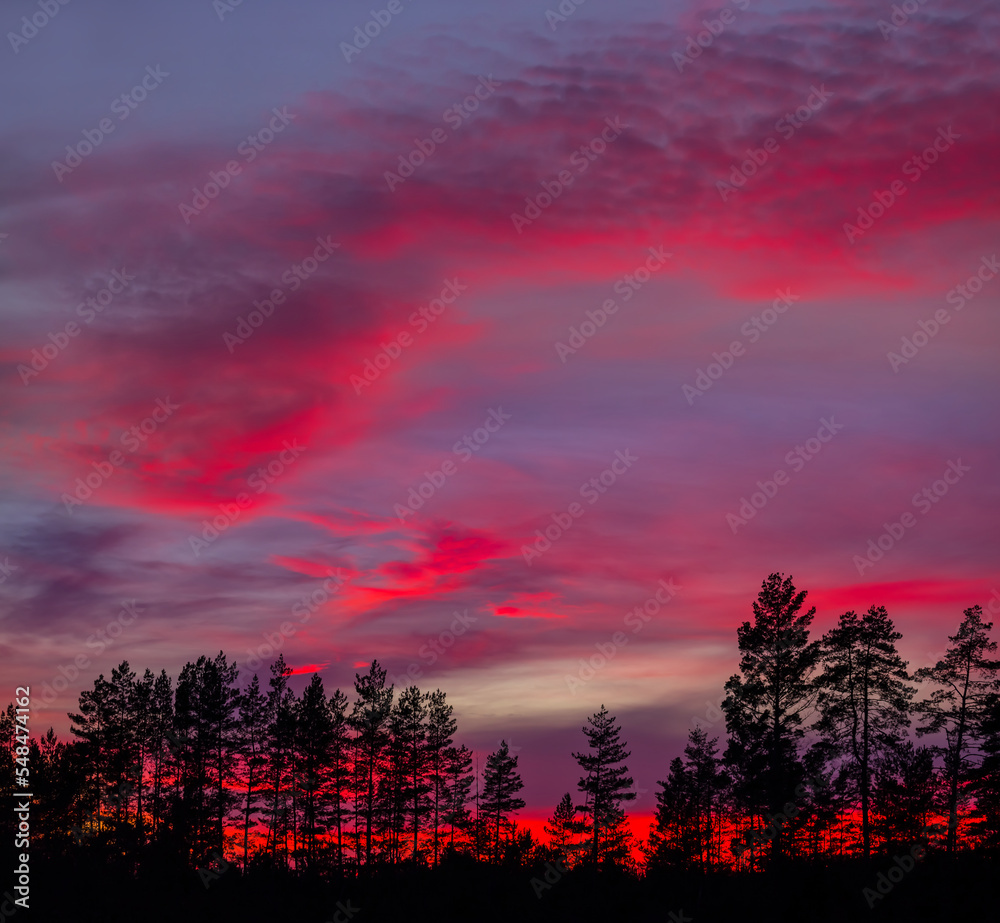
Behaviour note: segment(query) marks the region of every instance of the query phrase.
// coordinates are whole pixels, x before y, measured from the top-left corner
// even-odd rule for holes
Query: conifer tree
[[[695,851],[692,840],[693,826],[691,822],[694,786],[682,757],[677,756],[670,761],[667,778],[657,782],[661,789],[656,794],[657,808],[655,814],[655,822],[647,843],[643,848],[649,865],[685,868],[694,863]]]
[[[524,808],[526,803],[516,794],[523,788],[523,783],[517,769],[518,757],[510,754],[507,742],[502,740],[499,748],[487,757],[484,775],[484,783],[480,806],[483,813],[489,821],[494,861],[498,862],[501,854],[502,828],[508,821],[508,816]]]
[[[229,663],[227,656],[221,650],[213,660],[205,659],[201,677],[203,687],[201,692],[208,757],[210,764],[211,793],[209,798],[212,826],[210,849],[220,855],[224,852],[225,827],[229,812],[235,801],[232,785],[235,781],[235,758],[238,747],[238,709],[240,694],[237,686],[238,668],[236,663]]]
[[[308,867],[315,865],[318,835],[326,830],[323,824],[328,786],[330,751],[333,740],[332,720],[321,677],[315,672],[297,704],[295,751],[298,778],[303,804],[303,847]]]
[[[909,848],[915,843],[927,841],[932,831],[930,825],[931,815],[940,799],[940,779],[935,769],[932,749],[906,741],[882,756],[875,769],[872,799],[873,829],[885,840],[884,849],[888,852],[898,848]]]
[[[372,836],[375,817],[378,778],[383,753],[389,741],[388,723],[392,708],[393,685],[386,686],[386,671],[379,666],[377,660],[372,660],[367,676],[356,674],[354,683],[357,696],[348,723],[356,734],[355,783],[355,800],[357,808],[364,818],[365,843],[364,847],[365,865],[370,864],[372,852]]]
[[[146,832],[145,807],[146,777],[147,762],[151,759],[155,733],[156,717],[154,694],[155,690],[155,675],[147,668],[144,672],[143,677],[134,684],[129,710],[132,716],[136,749],[135,755],[136,825],[137,838],[140,845],[145,842]]]
[[[990,656],[997,651],[997,643],[988,637],[993,625],[982,621],[982,608],[978,605],[964,610],[964,618],[956,634],[949,637],[949,645],[943,657],[933,666],[917,670],[916,677],[937,687],[928,699],[917,705],[923,722],[917,729],[918,736],[945,732],[945,744],[932,747],[943,759],[943,781],[947,788],[947,807],[948,815],[947,850],[949,854],[956,852],[960,809],[968,802],[972,793],[969,784],[973,779],[981,759],[977,746],[984,740],[992,695],[998,690],[997,674],[1000,669],[1000,661]]]
[[[137,727],[134,713],[136,676],[126,660],[112,670],[107,702],[107,722],[103,744],[106,752],[108,776],[106,780],[108,787],[107,797],[109,804],[114,810],[114,823],[116,831],[122,831],[127,823],[131,798],[142,772],[138,757]]]
[[[466,745],[455,747],[447,747],[444,752],[444,771],[446,779],[446,786],[444,799],[445,809],[441,819],[449,828],[448,848],[454,850],[456,830],[462,836],[469,831],[474,819],[469,807],[472,789],[476,776],[472,770],[473,754]]]
[[[172,751],[176,784],[171,811],[171,824],[183,837],[188,857],[197,867],[210,852],[210,836],[206,793],[209,785],[210,753],[205,711],[202,700],[203,674],[208,658],[203,655],[195,663],[187,662],[179,673],[175,694],[174,715],[175,721]]]
[[[154,682],[151,695],[148,748],[150,756],[150,786],[151,830],[154,836],[160,834],[160,826],[164,816],[169,762],[169,737],[173,734],[174,720],[174,694],[171,677],[162,669]]]
[[[895,628],[884,607],[873,606],[861,617],[851,610],[841,615],[838,624],[822,638],[823,670],[817,681],[819,691],[817,704],[821,717],[815,727],[830,744],[829,752],[846,758],[849,778],[853,781],[861,813],[862,849],[866,858],[871,856],[871,801],[874,767],[881,757],[899,746],[910,723],[909,708],[915,689],[910,685],[906,665],[896,650],[896,643],[902,636]]]
[[[440,849],[440,829],[447,810],[447,796],[449,769],[448,755],[458,725],[453,716],[453,707],[446,703],[444,691],[438,690],[427,695],[427,733],[425,745],[431,814],[430,823],[433,832],[432,843],[433,864],[438,864]]]
[[[285,663],[283,655],[279,654],[278,659],[270,665],[271,676],[267,698],[268,721],[267,726],[267,761],[268,793],[271,802],[268,838],[272,865],[278,863],[279,843],[284,847],[286,864],[288,855],[288,834],[295,823],[294,812],[294,802],[290,811],[289,802],[294,782],[293,754],[296,731],[296,706],[294,693],[288,687],[288,677],[292,671]]]
[[[664,863],[704,871],[713,861],[713,829],[721,810],[721,798],[727,782],[717,755],[717,738],[709,739],[705,730],[699,726],[689,732],[689,741],[685,748],[685,758],[677,757],[671,761],[667,779],[658,783],[656,824],[651,834],[647,854],[653,864]]]
[[[245,872],[249,859],[249,835],[253,811],[261,806],[261,791],[267,764],[266,754],[268,719],[268,700],[260,688],[259,676],[254,674],[247,688],[241,696],[239,704],[240,758],[242,773],[242,784],[246,791],[243,801],[243,867]]]
[[[620,803],[636,798],[635,793],[630,790],[634,784],[624,760],[630,755],[620,737],[621,729],[603,704],[600,711],[589,718],[588,723],[582,730],[588,741],[590,753],[574,752],[573,756],[586,774],[578,781],[578,788],[585,796],[585,803],[578,808],[589,818],[591,835],[590,860],[596,863],[605,858],[617,835],[621,834],[625,818]]]
[[[796,591],[791,578],[774,573],[765,580],[753,606],[754,622],[744,622],[736,633],[741,654],[740,673],[728,679],[723,707],[730,739],[725,758],[739,788],[735,794],[753,816],[768,814],[772,861],[777,861],[784,849],[785,831],[772,820],[792,797],[804,776],[800,753],[804,720],[815,702],[815,688],[811,678],[819,658],[819,642],[809,642],[809,630],[816,608],[800,612],[807,593]]]
[[[340,689],[336,689],[327,702],[330,718],[329,775],[330,792],[329,797],[330,824],[336,829],[337,859],[337,868],[342,871],[344,867],[344,820],[347,815],[346,804],[351,769],[350,762],[351,739],[348,723],[348,698]]]
[[[586,828],[586,822],[577,816],[577,810],[570,792],[566,792],[555,809],[553,814],[547,821],[544,829],[551,839],[551,844],[565,860],[569,860],[579,852],[581,848],[586,848],[586,844],[577,843],[577,837],[584,833]]]
[[[71,724],[71,734],[82,742],[87,774],[87,789],[83,796],[85,810],[99,834],[103,828],[104,807],[107,802],[106,793],[110,776],[111,751],[109,729],[112,719],[111,701],[112,685],[100,674],[93,684],[93,689],[82,691],[79,697],[79,713],[69,713]]]
[[[985,715],[982,724],[983,737],[981,747],[983,758],[973,777],[973,789],[976,805],[977,824],[976,829],[977,839],[990,852],[995,855],[1000,848],[1000,695],[995,694],[988,697],[984,706]]]
[[[427,782],[427,755],[426,748],[428,709],[426,696],[415,686],[409,686],[401,692],[390,718],[391,734],[398,742],[405,811],[409,816],[412,841],[412,858],[416,861],[419,851],[419,832],[423,825],[428,792],[430,788]]]

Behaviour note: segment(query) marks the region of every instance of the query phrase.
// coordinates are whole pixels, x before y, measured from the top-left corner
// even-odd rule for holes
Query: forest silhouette
[[[737,632],[738,669],[726,683],[718,714],[726,732],[712,737],[715,721],[697,722],[683,750],[663,765],[654,823],[646,839],[634,835],[625,808],[635,797],[626,730],[606,707],[583,719],[577,768],[539,837],[517,822],[525,803],[517,756],[504,739],[476,771],[474,753],[459,741],[457,716],[444,691],[393,687],[376,659],[350,689],[327,691],[319,674],[296,696],[283,656],[241,686],[238,665],[222,653],[185,664],[175,681],[165,672],[137,674],[125,661],[80,694],[69,742],[52,734],[19,744],[14,704],[3,715],[0,781],[6,803],[18,789],[18,768],[30,767],[33,904],[23,919],[96,920],[256,918],[264,914],[301,921],[417,919],[718,920],[995,919],[1000,819],[1000,662],[980,605],[969,607],[936,663],[911,673],[896,649],[902,636],[884,607],[845,612],[821,638],[810,637],[814,611],[788,576],[770,574]],[[0,921],[21,912],[4,902]]]

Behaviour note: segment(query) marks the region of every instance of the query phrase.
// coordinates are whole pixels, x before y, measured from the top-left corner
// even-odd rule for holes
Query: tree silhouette
[[[446,779],[445,802],[446,808],[441,820],[449,827],[448,848],[454,851],[456,844],[456,831],[462,836],[467,834],[473,822],[473,816],[468,806],[470,802],[472,787],[477,777],[472,770],[473,754],[464,744],[458,747],[447,747],[444,752],[445,775]]]
[[[871,801],[874,765],[880,757],[898,747],[910,723],[909,710],[915,688],[910,685],[905,663],[896,650],[896,643],[902,636],[895,628],[884,607],[872,607],[861,618],[852,610],[841,615],[837,625],[822,638],[823,670],[817,681],[819,692],[817,704],[822,717],[815,726],[829,744],[829,753],[846,756],[860,802],[863,852],[866,858],[871,855]]]
[[[173,888],[180,872],[212,884],[228,866],[225,846],[242,841],[242,872],[228,875],[224,888],[246,876],[256,896],[279,884],[288,896],[317,887],[383,887],[383,883],[457,881],[471,893],[545,892],[566,874],[565,864],[581,866],[544,910],[597,895],[586,883],[598,878],[623,898],[615,912],[638,920],[655,914],[641,912],[625,805],[635,797],[620,726],[603,705],[583,729],[589,748],[573,755],[580,766],[581,806],[562,796],[545,828],[552,845],[542,844],[512,820],[525,805],[517,761],[505,740],[487,759],[481,793],[468,747],[455,742],[458,724],[444,693],[405,688],[396,699],[377,660],[355,680],[353,697],[336,689],[327,699],[318,674],[300,682],[280,656],[272,663],[265,691],[256,675],[242,694],[235,695],[235,666],[221,653],[185,664],[174,687],[166,672],[135,674],[126,661],[81,693],[69,743],[49,732],[24,743],[13,706],[0,715],[0,793],[13,793],[21,759],[33,772],[32,852],[63,876],[78,861],[81,876],[94,870],[144,888],[161,873]],[[717,738],[697,727],[658,785],[656,823],[642,848],[649,895],[662,917],[663,881],[674,890],[712,888],[713,899],[745,885],[764,859],[782,857],[772,881],[801,892],[789,906],[801,907],[808,888],[824,880],[857,882],[852,853],[880,854],[888,863],[922,845],[931,853],[967,849],[987,857],[1000,846],[1000,666],[980,609],[970,608],[944,657],[920,675],[935,691],[919,707],[922,733],[943,736],[920,748],[906,739],[913,694],[895,646],[901,637],[882,608],[845,613],[818,644],[807,638],[810,617],[790,580],[771,574],[754,605],[755,623],[739,627],[740,673],[728,683],[726,757],[719,763]],[[815,703],[817,742],[806,750],[803,732]],[[920,877],[937,875],[933,857]],[[948,867],[960,869],[967,858],[959,855]]]
[[[653,863],[697,869],[703,872],[713,863],[713,826],[721,811],[721,798],[728,782],[717,757],[717,738],[709,739],[705,730],[699,727],[690,731],[684,759],[677,757],[671,761],[667,779],[658,783],[656,820],[647,851]]]
[[[150,764],[150,803],[151,809],[150,828],[153,835],[158,836],[165,809],[167,777],[170,756],[169,741],[175,724],[174,707],[174,695],[171,679],[164,669],[154,680],[150,701],[149,710],[147,750]]]
[[[602,703],[600,711],[591,716],[582,730],[588,741],[590,753],[574,752],[573,756],[586,774],[578,781],[578,789],[585,794],[585,802],[580,808],[590,819],[589,827],[592,834],[590,857],[593,862],[599,862],[612,847],[619,845],[624,819],[621,802],[635,799],[635,793],[629,790],[634,786],[625,761],[630,755],[620,737],[621,729]]]
[[[314,675],[297,703],[295,749],[295,756],[298,766],[298,778],[303,804],[303,822],[302,826],[303,848],[308,866],[312,867],[316,861],[318,837],[325,829],[322,824],[328,789],[329,765],[329,753],[333,739],[332,720],[322,681],[318,673]]]
[[[344,821],[347,814],[346,808],[347,792],[351,770],[349,758],[351,744],[347,713],[348,697],[338,688],[331,696],[328,702],[328,708],[330,716],[330,745],[329,749],[330,771],[330,790],[329,801],[330,821],[336,827],[337,845],[337,867],[342,872],[344,868]]]
[[[383,752],[389,741],[388,723],[392,708],[393,686],[386,686],[386,671],[378,666],[378,660],[373,660],[365,677],[356,673],[355,682],[356,700],[348,722],[356,734],[357,757],[355,761],[355,795],[356,809],[360,811],[365,820],[365,865],[370,864],[372,852],[372,835],[376,804],[376,784]]]
[[[887,851],[909,847],[916,842],[927,842],[932,813],[939,798],[940,780],[934,766],[933,753],[929,747],[915,747],[912,742],[907,741],[885,753],[879,762],[875,770],[872,804],[875,830],[885,839]]]
[[[1000,695],[994,694],[988,697],[984,705],[985,714],[981,726],[983,737],[981,746],[983,758],[973,775],[973,791],[976,803],[977,827],[976,833],[987,850],[994,853],[1000,850]]]
[[[816,699],[812,678],[819,656],[819,643],[809,641],[809,628],[816,609],[800,612],[807,593],[796,591],[791,577],[785,578],[775,572],[764,581],[753,607],[754,622],[744,622],[737,631],[741,674],[733,675],[726,684],[727,695],[722,704],[730,737],[725,758],[740,788],[738,795],[753,815],[778,815],[804,777],[800,754],[804,719]],[[772,862],[781,858],[785,835],[780,824],[769,822]]]
[[[249,858],[249,833],[251,825],[252,812],[262,806],[260,785],[266,770],[267,762],[266,749],[267,745],[268,709],[267,697],[261,691],[258,677],[255,673],[248,687],[241,696],[239,704],[239,719],[240,741],[239,755],[242,771],[242,784],[246,790],[243,802],[243,866],[245,871]]]
[[[484,775],[484,787],[480,805],[483,812],[490,822],[494,861],[499,861],[501,853],[502,835],[502,827],[508,820],[509,815],[518,811],[525,807],[525,803],[517,794],[523,787],[523,783],[517,770],[518,758],[510,754],[507,742],[502,740],[499,748],[487,757]]]
[[[934,751],[943,757],[943,774],[948,793],[947,798],[948,821],[947,848],[950,855],[956,851],[960,809],[971,796],[966,784],[972,780],[979,756],[974,747],[986,737],[985,723],[988,717],[992,694],[998,690],[997,674],[1000,669],[1000,661],[987,656],[997,651],[997,643],[988,638],[993,623],[983,623],[981,606],[964,609],[964,617],[957,633],[950,637],[944,657],[933,666],[918,670],[915,677],[938,686],[928,699],[917,704],[923,723],[917,729],[917,736],[945,732],[946,744],[933,746]]]
[[[432,852],[434,865],[439,861],[440,845],[439,832],[444,815],[447,811],[449,768],[449,755],[458,723],[453,716],[453,707],[445,702],[445,692],[437,690],[427,696],[428,715],[427,720],[426,748],[427,768],[432,812],[431,825],[433,831]],[[467,800],[467,789],[462,803]]]
[[[288,687],[288,678],[292,669],[285,664],[282,654],[272,665],[267,698],[267,766],[268,794],[270,798],[270,815],[268,837],[271,865],[277,864],[280,848],[285,852],[284,863],[288,863],[288,837],[295,825],[295,806],[292,800],[294,788],[294,751],[296,732],[296,711],[294,694]]]
[[[556,807],[552,816],[546,822],[545,831],[550,837],[553,845],[564,860],[573,858],[582,848],[586,848],[586,844],[579,844],[576,838],[584,833],[587,825],[585,820],[579,818],[571,795],[568,791],[561,799]]]

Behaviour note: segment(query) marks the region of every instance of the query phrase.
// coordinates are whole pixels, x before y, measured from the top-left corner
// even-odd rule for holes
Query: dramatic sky
[[[186,661],[221,650],[267,674],[269,635],[304,682],[317,669],[332,692],[377,658],[399,682],[446,690],[458,713],[461,739],[484,755],[506,736],[519,756],[530,813],[546,813],[576,782],[582,723],[604,702],[623,724],[643,812],[696,717],[705,719],[737,665],[736,630],[768,572],[789,573],[817,607],[817,633],[847,609],[887,605],[913,668],[931,663],[969,605],[1000,606],[997,566],[998,331],[1000,12],[988,2],[928,0],[910,16],[884,2],[735,0],[727,8],[684,3],[404,0],[364,44],[373,2],[69,2],[49,22],[29,0],[13,0],[0,13],[4,118],[0,131],[0,441],[0,667],[8,700],[19,683],[33,687],[36,726],[65,735],[78,693],[121,661],[174,675]],[[627,615],[662,591],[647,620]]]

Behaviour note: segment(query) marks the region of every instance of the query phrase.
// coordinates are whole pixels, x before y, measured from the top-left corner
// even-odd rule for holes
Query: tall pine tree
[[[330,769],[329,760],[333,737],[332,721],[321,677],[318,673],[313,676],[297,704],[296,732],[294,751],[298,766],[297,777],[302,798],[303,814],[302,832],[305,863],[308,868],[314,867],[317,860],[318,836],[326,830],[323,823],[328,792]]]
[[[354,683],[357,696],[349,720],[349,725],[355,732],[356,755],[355,762],[355,794],[356,810],[364,817],[364,855],[366,866],[371,862],[373,829],[375,821],[377,789],[383,754],[389,742],[388,724],[393,702],[393,685],[386,686],[386,671],[380,667],[377,660],[373,660],[366,675],[356,674]]]
[[[431,806],[432,854],[434,865],[439,861],[441,824],[447,811],[447,798],[449,767],[448,755],[458,725],[453,715],[453,707],[446,703],[444,691],[437,690],[427,696],[428,715],[427,720],[426,752],[429,794]]]
[[[480,807],[489,824],[494,862],[500,861],[503,827],[507,824],[509,815],[518,811],[525,807],[525,803],[517,794],[524,786],[517,769],[518,757],[510,754],[507,742],[503,739],[499,748],[487,757],[484,775],[484,784]]]
[[[862,617],[851,611],[842,614],[837,625],[822,638],[823,670],[816,682],[819,690],[817,705],[822,716],[815,726],[829,745],[829,752],[846,758],[848,778],[852,781],[861,813],[862,851],[867,859],[871,854],[871,804],[874,768],[884,755],[898,748],[910,724],[909,709],[915,689],[910,683],[905,663],[896,651],[896,643],[902,636],[896,630],[884,607],[872,606]]]
[[[263,806],[262,792],[267,763],[266,753],[268,720],[268,700],[260,688],[259,677],[255,673],[250,683],[241,696],[239,704],[240,759],[242,786],[245,790],[243,801],[243,867],[245,871],[249,861],[249,837],[253,819],[253,811]]]
[[[988,718],[992,694],[998,690],[997,674],[1000,669],[1000,661],[990,656],[997,651],[997,643],[989,638],[993,623],[983,623],[981,606],[964,609],[964,618],[956,634],[949,637],[949,645],[943,657],[933,666],[917,670],[916,677],[937,687],[928,699],[918,704],[917,709],[922,715],[922,723],[917,729],[918,736],[945,733],[945,744],[934,745],[933,750],[943,758],[943,777],[947,790],[947,809],[948,815],[947,852],[952,855],[957,848],[960,809],[969,801],[972,793],[968,786],[975,776],[981,757],[977,747],[988,733],[984,725]]]
[[[588,741],[590,753],[576,752],[572,754],[585,774],[578,782],[578,788],[585,796],[585,803],[579,807],[589,819],[591,838],[590,859],[595,863],[610,855],[620,851],[620,842],[624,832],[625,817],[620,803],[636,798],[635,793],[630,790],[634,784],[625,761],[630,755],[620,737],[621,729],[603,704],[600,711],[589,718],[582,730]]]
[[[337,866],[342,872],[344,868],[344,820],[348,816],[347,800],[351,768],[350,762],[351,740],[348,722],[348,698],[340,689],[336,689],[328,701],[328,708],[330,716],[329,777],[329,823],[336,831]]]
[[[667,779],[658,783],[656,822],[646,851],[652,864],[674,865],[704,871],[713,863],[713,831],[720,818],[722,797],[727,781],[717,754],[717,738],[709,739],[705,730],[699,727],[690,731],[684,759],[678,757],[671,761]]]
[[[809,630],[816,608],[801,612],[807,592],[796,590],[791,578],[774,573],[764,581],[753,607],[754,621],[743,623],[736,633],[741,654],[740,673],[728,679],[723,707],[730,738],[725,757],[739,787],[736,794],[753,816],[778,815],[805,777],[800,755],[804,721],[815,702],[815,689],[811,678],[820,655],[819,642],[809,642]],[[771,832],[771,859],[776,862],[783,852],[786,832],[767,818]]]

